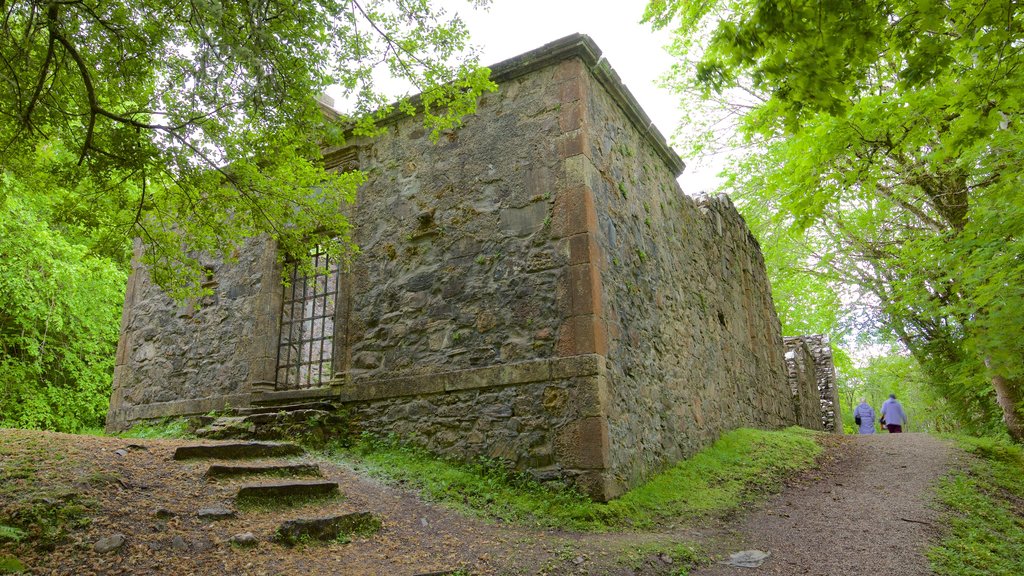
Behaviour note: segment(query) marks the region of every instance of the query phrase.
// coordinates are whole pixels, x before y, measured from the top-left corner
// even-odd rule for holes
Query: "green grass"
[[[476,515],[536,526],[591,531],[628,527],[649,527],[659,521],[671,518],[693,519],[732,511],[761,494],[776,491],[787,474],[811,467],[820,451],[813,432],[794,427],[779,431],[738,430],[728,433],[712,446],[681,462],[618,499],[606,504],[595,503],[573,490],[557,484],[540,484],[527,475],[509,471],[496,462],[482,461],[471,464],[453,463],[436,458],[422,450],[389,442],[362,439],[352,448],[339,452],[340,457],[357,468],[389,482],[418,490],[427,498]]]
[[[4,555],[0,555],[0,574],[16,574],[21,573],[27,570],[26,566],[15,557]]]
[[[956,437],[960,447],[978,457],[966,472],[955,473],[941,484],[938,491],[940,501],[947,508],[943,524],[946,528],[946,535],[940,544],[929,551],[933,571],[941,576],[1018,576],[1024,573],[1024,481],[1024,450],[1006,441],[989,438]]]
[[[194,437],[189,431],[188,420],[181,418],[168,418],[161,421],[153,422],[141,422],[134,425],[127,431],[117,434],[118,437],[125,438],[152,439],[171,439],[190,438]]]

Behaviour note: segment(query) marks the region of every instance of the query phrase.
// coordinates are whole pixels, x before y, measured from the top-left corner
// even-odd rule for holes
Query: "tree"
[[[675,26],[678,40],[672,48],[681,60],[671,81],[677,88],[719,98],[735,89],[750,96],[743,106],[733,106],[743,135],[756,153],[735,170],[732,184],[750,203],[767,202],[781,207],[776,225],[803,232],[813,249],[805,263],[831,282],[853,290],[867,306],[874,324],[897,338],[918,360],[933,387],[957,401],[961,418],[986,421],[994,399],[1012,438],[1024,442],[1024,342],[1017,336],[1024,321],[1024,202],[1021,121],[1024,74],[1020,8],[1010,0],[988,2],[911,0],[853,2],[845,0],[779,2],[759,0],[690,3],[677,0],[653,0],[646,17],[656,27]]]
[[[301,254],[314,244],[333,245],[332,238],[346,238],[348,227],[338,205],[352,198],[363,177],[358,173],[326,173],[320,161],[321,147],[342,144],[346,133],[373,133],[373,120],[391,112],[386,95],[376,88],[374,74],[384,69],[422,93],[415,107],[406,100],[403,111],[421,110],[435,137],[474,109],[478,94],[494,87],[466,47],[467,33],[459,19],[447,19],[426,0],[259,0],[235,2],[223,0],[107,2],[92,0],[0,0],[0,172],[22,182],[40,173],[58,175],[62,189],[71,192],[97,234],[113,238],[143,237],[152,276],[177,297],[196,289],[204,273],[193,257],[200,250],[226,257],[243,238],[266,233],[287,253]],[[337,118],[325,114],[313,98],[332,82],[342,85],[353,109]],[[0,183],[0,199],[20,190]]]
[[[59,194],[41,195],[14,193],[0,201],[0,427],[42,428],[69,432],[102,425],[106,414],[126,276],[125,268],[113,258],[99,254],[94,241],[75,232],[74,219],[64,214]],[[22,192],[26,185],[5,175],[6,187]]]

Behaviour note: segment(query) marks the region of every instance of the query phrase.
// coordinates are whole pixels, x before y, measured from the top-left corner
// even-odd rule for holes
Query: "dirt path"
[[[693,576],[748,575],[788,575],[837,576],[845,574],[895,574],[910,576],[931,574],[925,552],[938,532],[936,509],[930,505],[934,483],[951,469],[955,451],[944,442],[924,434],[880,434],[844,439],[839,457],[791,486],[763,506],[721,532],[718,552],[722,554],[749,549],[768,551],[772,555],[760,568],[741,568],[718,564],[696,572]]]
[[[677,573],[678,567],[657,554],[633,552],[647,544],[700,543],[720,554],[753,548],[770,551],[773,555],[760,569],[736,568],[716,565],[695,573],[702,575],[843,575],[853,573],[916,575],[929,573],[923,553],[936,531],[936,512],[928,507],[932,484],[950,469],[956,451],[938,440],[917,434],[830,438],[824,465],[789,483],[784,492],[750,513],[692,528],[665,526],[655,532],[588,534],[533,530],[470,517],[422,501],[410,491],[380,485],[341,466],[320,462],[325,477],[340,484],[343,500],[294,509],[247,512],[217,523],[199,520],[196,512],[203,507],[230,506],[238,482],[205,480],[206,461],[173,462],[171,452],[185,441],[141,441],[0,429],[0,511],[25,502],[61,503],[69,498],[90,508],[90,522],[71,531],[50,552],[0,542],[0,553],[13,553],[33,568],[32,574],[210,575],[274,575],[325,574],[409,576],[461,568],[474,575],[548,575],[661,576]],[[288,548],[267,541],[282,520],[370,509],[385,525],[381,532],[346,543]],[[114,533],[126,536],[124,547],[110,554],[96,551],[93,543]],[[251,531],[261,540],[255,547],[242,549],[227,544],[230,537]]]

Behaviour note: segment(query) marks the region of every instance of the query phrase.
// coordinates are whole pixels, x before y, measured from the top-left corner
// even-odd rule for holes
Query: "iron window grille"
[[[291,285],[283,287],[283,292],[276,378],[276,390],[290,390],[317,387],[331,378],[333,357],[334,321],[339,291],[340,268],[320,245],[308,254],[314,271],[312,275],[303,274],[297,262],[293,264]]]

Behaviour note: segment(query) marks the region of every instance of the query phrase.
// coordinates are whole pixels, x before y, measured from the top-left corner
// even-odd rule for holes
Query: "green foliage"
[[[87,426],[102,426],[106,414],[126,276],[124,267],[105,238],[91,237],[77,225],[78,218],[64,209],[66,191],[57,189],[52,195],[38,194],[25,183],[0,173],[0,363],[0,427],[37,428],[73,432]]]
[[[712,446],[681,462],[618,499],[606,504],[594,503],[575,491],[556,484],[540,484],[527,475],[510,471],[499,462],[484,460],[471,464],[459,464],[441,460],[411,446],[364,437],[352,449],[339,453],[358,468],[389,481],[418,489],[428,499],[438,501],[464,511],[507,521],[546,527],[593,531],[619,527],[647,527],[666,518],[691,519],[728,512],[766,492],[778,490],[785,475],[812,466],[821,449],[814,440],[814,433],[797,428],[771,432],[743,429],[728,433]]]
[[[0,555],[0,574],[17,574],[26,571],[27,567],[20,561],[16,558],[5,555]]]
[[[202,253],[228,258],[244,239],[267,233],[286,254],[301,255],[319,243],[340,256],[348,247],[348,223],[338,210],[364,179],[363,174],[327,172],[321,161],[321,149],[345,144],[345,136],[377,134],[375,122],[393,113],[421,113],[435,140],[474,111],[479,94],[494,87],[468,47],[465,25],[424,0],[269,2],[174,2],[163,0],[100,3],[15,1],[4,3],[0,40],[0,59],[6,80],[0,86],[0,200],[9,195],[7,179],[54,178],[69,192],[67,208],[79,214],[79,224],[100,236],[122,239],[141,236],[147,246],[143,257],[154,279],[178,298],[197,293],[205,272],[196,257]],[[383,70],[421,95],[415,104],[403,99],[396,111],[374,81],[374,74]],[[331,83],[342,86],[348,109],[345,114],[324,110],[313,98]],[[36,187],[35,193],[52,194],[52,187]]]
[[[24,531],[15,527],[0,524],[0,542],[6,541],[7,542],[19,542],[25,538],[26,534]]]
[[[156,439],[175,439],[190,438],[194,437],[191,433],[189,427],[188,420],[184,418],[175,418],[171,417],[160,421],[149,421],[136,423],[128,430],[117,435],[123,438]]]
[[[654,0],[645,15],[654,27],[676,27],[677,38],[671,49],[681,61],[668,82],[693,102],[703,98],[693,116],[706,116],[705,132],[689,139],[694,153],[723,145],[709,129],[725,115],[735,115],[744,143],[754,151],[732,169],[728,186],[759,231],[787,325],[807,323],[848,332],[874,334],[879,341],[897,341],[918,360],[934,396],[947,398],[949,410],[965,423],[984,427],[997,413],[995,386],[1006,400],[1001,407],[1013,437],[1024,441],[1024,374],[1024,342],[1017,336],[1024,321],[1024,201],[1021,118],[1024,109],[1024,55],[1018,49],[1024,14],[1015,2],[838,1],[781,5],[765,0],[688,3],[677,0]]]
[[[947,531],[941,543],[928,552],[934,572],[939,575],[974,576],[1009,576],[1024,573],[1024,512],[1019,504],[1024,500],[1024,487],[1019,480],[1024,472],[1024,453],[1019,446],[991,438],[960,438],[961,447],[978,456],[968,471],[957,473],[942,483],[939,489],[939,497],[946,509],[944,521]]]

